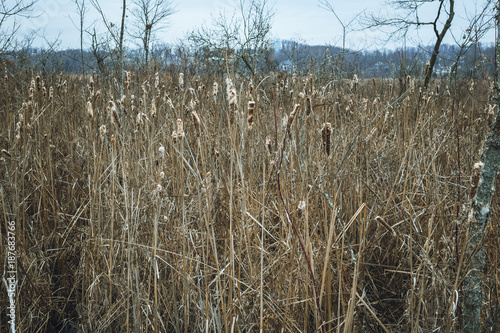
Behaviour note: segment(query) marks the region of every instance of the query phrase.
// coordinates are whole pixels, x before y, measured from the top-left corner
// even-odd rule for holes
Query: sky
[[[273,40],[290,39],[314,45],[329,45],[342,46],[342,26],[333,13],[320,6],[318,0],[268,0],[273,6],[275,13],[271,34]],[[36,36],[34,46],[42,47],[55,40],[60,39],[58,49],[79,48],[79,32],[75,26],[79,21],[74,0],[40,0],[32,12],[35,17],[21,21],[21,34]],[[212,16],[223,10],[230,15],[236,8],[233,0],[173,0],[176,11],[169,19],[168,25],[161,31],[156,34],[157,41],[173,44],[185,39],[187,33],[204,24],[210,26]],[[353,20],[359,12],[384,14],[392,12],[386,0],[329,0],[344,25]],[[347,47],[356,50],[389,48],[393,49],[402,45],[402,41],[386,44],[383,41],[386,35],[375,29],[359,30],[359,19],[355,19],[346,36]],[[455,0],[455,17],[451,34],[445,39],[445,43],[454,44],[453,36],[460,38],[470,22],[467,18],[479,11],[485,0]],[[407,45],[430,45],[434,43],[435,37],[431,28],[427,26],[407,36]],[[99,0],[101,6],[109,20],[118,24],[120,19],[122,0]],[[99,22],[100,17],[90,3],[86,0],[88,10],[85,20],[86,28],[96,27],[102,31],[103,27]],[[429,4],[420,13],[420,20],[433,20],[437,8],[435,4]],[[494,41],[493,29],[482,41],[490,44]],[[127,0],[127,8],[132,8],[132,2]],[[129,23],[132,15],[128,13]],[[88,47],[88,40],[84,46]]]

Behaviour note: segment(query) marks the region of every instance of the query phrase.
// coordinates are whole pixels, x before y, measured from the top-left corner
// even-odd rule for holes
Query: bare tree
[[[72,22],[79,31],[80,33],[80,54],[81,58],[82,74],[83,74],[85,70],[84,57],[83,41],[84,29],[84,19],[87,12],[86,4],[85,0],[73,0],[77,8],[77,13],[79,17],[79,23],[78,27],[72,20]]]
[[[427,25],[432,28],[436,38],[433,49],[428,69],[425,75],[424,85],[426,88],[432,76],[435,64],[438,57],[440,47],[445,36],[451,26],[455,14],[454,10],[455,0],[391,0],[390,5],[395,9],[386,18],[371,14],[364,23],[366,28],[379,27],[377,28],[390,27],[393,29],[389,34],[389,38],[401,36],[406,36],[408,31],[413,28],[418,29]],[[438,2],[438,7],[434,19],[429,21],[422,21],[420,10],[423,6]],[[444,23],[441,21],[443,16],[447,17]]]
[[[122,8],[121,23],[118,32],[115,24],[109,21],[99,3],[98,0],[90,0],[93,7],[97,10],[101,17],[104,24],[111,36],[115,43],[117,47],[118,59],[118,87],[120,99],[122,98],[123,90],[123,75],[124,53],[124,45],[123,45],[125,29],[126,5],[126,0],[123,0],[122,4]]]
[[[486,137],[480,162],[475,165],[476,177],[473,176],[473,188],[477,188],[473,199],[468,220],[467,245],[466,254],[467,258],[465,262],[469,263],[463,283],[463,332],[479,333],[481,329],[480,317],[483,300],[483,290],[482,276],[486,263],[487,256],[483,243],[485,235],[485,228],[489,221],[491,200],[495,190],[494,184],[500,169],[500,78],[498,74],[500,69],[500,0],[497,4],[496,22],[497,26],[496,41],[496,73],[494,91],[494,102],[496,106],[496,116]]]
[[[342,53],[345,54],[346,48],[346,37],[349,32],[353,31],[352,25],[359,17],[362,13],[359,13],[354,16],[350,21],[342,21],[337,14],[334,8],[330,3],[329,0],[318,0],[319,4],[320,7],[325,9],[333,13],[339,23],[341,24],[342,28]]]
[[[172,0],[133,0],[132,2],[134,6],[131,11],[133,15],[134,19],[133,29],[131,33],[132,37],[139,39],[144,51],[144,62],[147,67],[151,44],[154,33],[163,29],[166,27],[167,19],[176,12]]]
[[[22,17],[27,18],[31,16],[34,5],[36,4],[38,0],[28,0],[30,1],[18,0],[13,1],[5,0],[0,0],[0,54],[4,53],[8,50],[11,49],[15,42],[15,36],[20,27],[19,23],[16,20],[17,17]]]
[[[219,12],[218,16],[212,18],[212,26],[209,28],[204,25],[189,34],[188,39],[199,49],[203,49],[215,56],[225,55],[226,60],[235,60],[234,64],[236,64],[241,60],[246,68],[254,75],[257,69],[257,63],[260,56],[270,49],[271,43],[269,36],[273,20],[275,13],[268,0],[235,0],[235,4],[237,9],[232,17],[228,18],[224,12]]]

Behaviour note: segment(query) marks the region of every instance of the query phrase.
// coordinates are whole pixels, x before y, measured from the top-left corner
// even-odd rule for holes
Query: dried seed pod
[[[87,113],[89,117],[89,118],[93,118],[93,109],[92,104],[89,100],[87,103]]]
[[[301,201],[298,203],[297,212],[299,214],[297,214],[299,218],[303,216],[302,215],[306,207],[306,203],[305,201]]]
[[[306,116],[309,116],[311,114],[312,110],[312,105],[311,98],[312,97],[308,96],[306,98]]]
[[[199,138],[201,134],[201,132],[200,119],[196,111],[192,111],[192,115],[194,123],[196,134]]]
[[[157,111],[156,107],[156,103],[154,97],[152,100],[151,111],[151,115],[153,119],[156,115],[156,111]]]
[[[179,73],[179,85],[182,89],[184,85],[184,75],[183,73]]]
[[[298,107],[301,105],[299,104],[295,104],[293,111],[290,114],[287,120],[286,128],[286,132],[290,132],[290,129],[296,115],[298,110]]]
[[[120,128],[121,126],[118,115],[116,109],[116,105],[114,101],[111,100],[110,99],[108,108],[112,124],[117,126]]]
[[[471,199],[475,197],[477,191],[477,187],[480,179],[481,170],[484,165],[482,162],[479,162],[474,164],[473,172],[471,178],[471,184],[470,197]]]
[[[266,144],[269,154],[272,155],[273,153],[272,142],[269,136],[267,136],[266,139]]]
[[[177,131],[173,131],[172,136],[174,142],[180,141],[185,135],[183,129],[183,122],[181,119],[177,119]]]
[[[331,123],[327,122],[328,123],[324,123],[321,131],[322,135],[322,139],[324,148],[327,155],[328,156],[330,156],[330,139],[332,131]]]
[[[247,117],[248,125],[249,129],[251,129],[253,125],[253,117],[255,105],[255,101],[252,99],[251,98],[248,102],[248,119]]]
[[[218,93],[218,84],[219,83],[215,82],[213,84],[213,96],[216,97]]]
[[[425,69],[424,76],[427,76],[430,69],[430,61],[428,60],[427,59]]]

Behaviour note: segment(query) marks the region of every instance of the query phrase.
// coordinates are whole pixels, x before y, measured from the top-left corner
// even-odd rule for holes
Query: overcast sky
[[[342,26],[332,13],[319,6],[318,0],[268,0],[274,4],[275,15],[272,32],[273,39],[292,39],[311,44],[322,44],[342,45]],[[22,33],[31,34],[34,28],[51,42],[59,36],[61,43],[58,48],[79,48],[79,34],[72,21],[78,24],[78,17],[74,0],[40,0],[33,12],[37,17],[22,21]],[[235,9],[234,0],[173,0],[176,11],[169,19],[169,24],[165,29],[157,34],[157,40],[168,43],[174,44],[185,37],[186,33],[204,23],[211,24],[211,14],[215,15],[222,10],[229,14]],[[384,0],[329,0],[340,19],[346,23],[352,20],[360,12],[387,13],[390,9]],[[469,24],[467,18],[479,11],[485,0],[455,0],[456,13],[452,31],[458,39]],[[361,31],[351,31],[347,36],[347,47],[359,50],[380,48],[384,45],[379,40],[383,35],[373,29]],[[107,17],[112,21],[119,23],[122,0],[99,0]],[[426,26],[411,34],[407,40],[408,45],[419,43],[432,44],[435,39],[431,28]],[[97,22],[100,18],[88,0],[86,0],[88,9],[85,26],[89,27],[93,22]],[[421,21],[433,19],[437,7],[433,4],[429,4],[420,13]],[[483,41],[494,42],[494,33],[492,30]],[[37,38],[34,45],[43,46],[45,42],[42,38]],[[400,40],[397,44],[387,44],[387,49],[402,45]],[[454,43],[450,33],[445,42]],[[130,0],[128,0],[128,9],[132,6]],[[98,22],[95,26],[102,29]],[[352,26],[357,28],[356,21]]]

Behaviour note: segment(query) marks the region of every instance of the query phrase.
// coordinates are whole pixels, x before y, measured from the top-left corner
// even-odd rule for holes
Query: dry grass
[[[428,91],[419,91],[419,80],[410,79],[410,85],[393,80],[319,81],[315,77],[267,76],[252,82],[234,76],[227,90],[224,78],[141,74],[132,72],[122,101],[104,77],[52,76],[37,78],[27,73],[9,74],[0,94],[1,138],[0,184],[2,228],[1,258],[6,258],[5,236],[7,221],[16,221],[18,288],[17,301],[18,331],[139,332],[242,332],[259,331],[308,332],[404,332],[456,331],[460,330],[460,285],[467,268],[467,258],[462,258],[469,200],[470,177],[488,127],[489,82],[457,82],[448,89],[447,82],[435,81]],[[491,223],[485,240],[491,265],[485,273],[484,326],[498,324],[498,223]],[[295,222],[316,279],[321,316],[317,308],[309,267],[289,220]],[[285,134],[286,144],[280,171],[281,192],[290,216],[286,214],[277,189],[277,171]],[[498,199],[494,199],[491,221],[498,222]],[[3,305],[1,331],[7,331]],[[292,124],[288,116],[299,103]],[[8,299],[4,288],[0,293],[3,302]]]

